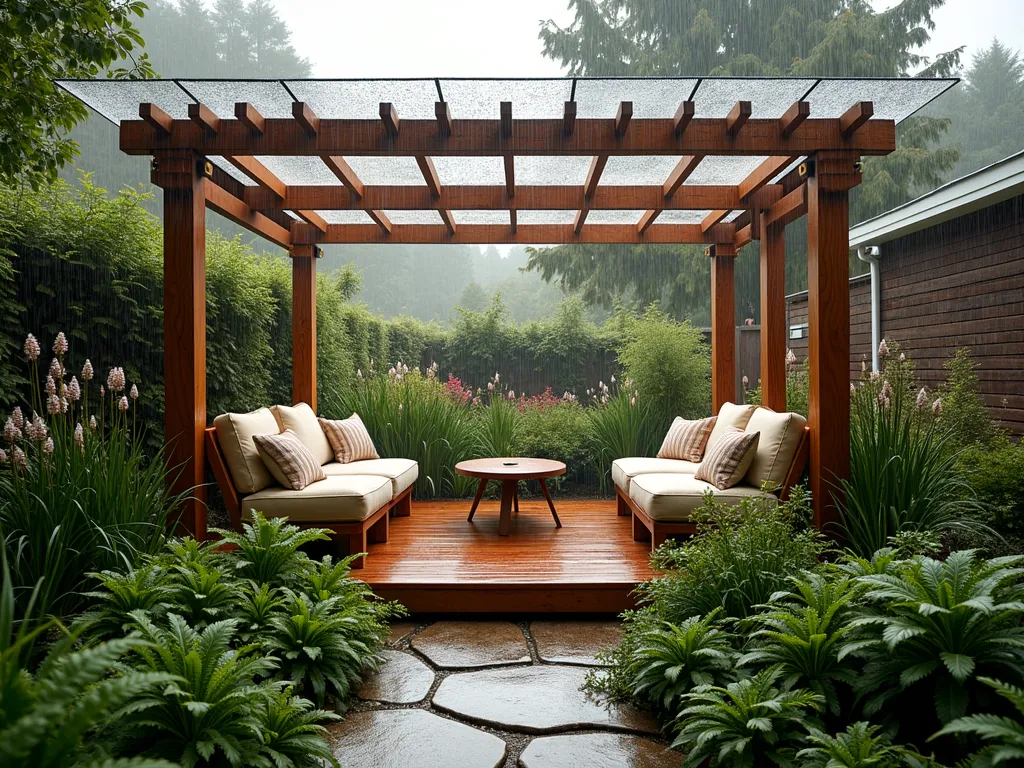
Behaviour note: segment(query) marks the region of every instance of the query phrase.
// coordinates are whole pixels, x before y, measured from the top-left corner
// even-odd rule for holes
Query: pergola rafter
[[[848,190],[860,181],[860,157],[887,154],[896,147],[896,123],[956,82],[935,80],[725,79],[578,79],[546,82],[536,95],[513,81],[470,81],[450,90],[443,80],[403,82],[392,89],[389,81],[246,81],[226,104],[200,103],[205,95],[223,101],[223,83],[189,82],[164,100],[135,98],[134,84],[59,83],[89,104],[92,92],[120,88],[129,94],[114,106],[96,103],[108,116],[126,101],[138,103],[138,116],[119,114],[121,150],[154,158],[153,182],[165,189],[165,315],[167,400],[166,431],[170,461],[184,468],[177,484],[186,489],[202,484],[205,409],[204,210],[208,207],[290,251],[293,268],[293,397],[316,406],[316,260],[324,243],[524,243],[699,243],[707,246],[712,280],[712,389],[714,409],[735,396],[735,329],[734,262],[739,248],[760,239],[762,398],[766,406],[785,410],[784,227],[807,215],[810,359],[810,481],[819,526],[834,518],[828,482],[848,474]],[[318,158],[337,184],[324,183],[321,173],[295,184],[271,172],[262,157]],[[467,161],[458,183],[446,183],[438,157],[458,166],[458,158],[492,158],[500,170],[496,179],[466,185],[476,174]],[[369,170],[379,161],[414,161],[423,179],[379,182]],[[588,157],[586,178],[558,170],[538,184],[535,165]],[[199,502],[185,507],[185,523],[201,534],[206,521]],[[664,168],[664,157],[677,158],[670,172],[649,173]],[[504,100],[505,82],[521,102]],[[367,99],[370,92],[393,101]],[[532,168],[516,168],[520,157]]]

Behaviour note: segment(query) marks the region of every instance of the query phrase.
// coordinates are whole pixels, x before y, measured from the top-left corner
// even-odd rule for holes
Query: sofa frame
[[[347,554],[367,553],[369,543],[387,543],[389,536],[389,520],[391,516],[400,517],[411,515],[412,485],[404,492],[381,507],[363,521],[336,523],[306,522],[290,521],[299,528],[320,528],[330,531],[332,542],[347,545]],[[242,512],[244,497],[235,486],[229,471],[214,428],[206,428],[205,433],[206,455],[225,503],[234,530],[242,532]],[[356,558],[350,566],[354,569],[363,569],[365,558]]]
[[[643,542],[650,542],[652,551],[663,543],[670,536],[695,534],[697,530],[696,524],[689,521],[668,522],[655,520],[615,484],[618,516],[632,516],[632,532],[634,541]],[[805,425],[791,464],[787,472],[784,483],[778,490],[780,501],[787,501],[791,488],[800,481],[809,458],[809,442],[810,428]]]

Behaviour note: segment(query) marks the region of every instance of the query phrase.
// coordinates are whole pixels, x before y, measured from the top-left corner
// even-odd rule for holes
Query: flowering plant
[[[29,333],[22,348],[28,364],[30,389],[21,406],[16,406],[4,420],[0,458],[0,533],[13,569],[15,599],[23,611],[37,582],[36,615],[70,616],[81,604],[85,574],[134,560],[139,554],[156,552],[163,541],[167,515],[179,500],[166,492],[168,470],[159,454],[153,460],[145,455],[136,425],[135,407],[140,395],[136,384],[129,385],[122,367],[111,368],[104,384],[97,386],[94,366],[86,359],[77,375],[70,371],[68,339],[59,332],[52,345],[53,359],[44,369],[40,342]]]

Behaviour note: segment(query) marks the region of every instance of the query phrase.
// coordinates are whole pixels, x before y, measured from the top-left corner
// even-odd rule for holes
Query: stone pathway
[[[618,621],[544,621],[470,621],[400,622],[393,625],[386,662],[378,672],[365,678],[358,699],[343,721],[329,728],[337,759],[347,768],[674,768],[681,763],[682,755],[669,749],[652,717],[632,706],[609,703],[580,690],[589,669],[598,664],[595,654],[616,644],[622,635]]]

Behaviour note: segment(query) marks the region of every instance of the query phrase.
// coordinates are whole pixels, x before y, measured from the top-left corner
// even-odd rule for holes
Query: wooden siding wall
[[[867,276],[851,279],[850,288],[851,335],[851,380],[859,380],[863,360],[870,370],[871,348],[870,282]],[[802,293],[787,300],[787,344],[796,356],[798,361],[803,362],[808,357],[808,343],[807,330],[808,314],[806,293]],[[795,326],[803,326],[801,338],[791,338]]]
[[[993,418],[1017,434],[1024,434],[1024,195],[881,245],[882,336],[899,342],[916,364],[921,381],[932,390],[945,380],[944,364],[959,347],[969,347],[978,366],[979,390]],[[868,280],[851,282],[851,378],[859,377],[861,355],[870,359],[870,288]],[[806,297],[796,295],[788,303],[789,326],[806,322]],[[799,359],[806,357],[806,338],[788,341]]]

